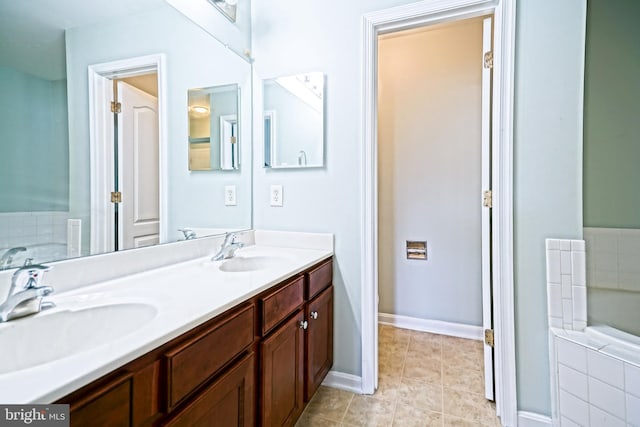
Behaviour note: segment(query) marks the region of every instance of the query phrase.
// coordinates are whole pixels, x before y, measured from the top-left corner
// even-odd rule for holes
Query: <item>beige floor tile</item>
[[[419,379],[403,378],[398,390],[398,401],[417,408],[438,412],[442,412],[443,403],[442,398],[442,386],[439,384],[431,384]]]
[[[295,427],[340,427],[342,423],[324,418],[318,415],[311,414],[305,411],[295,424]]]
[[[440,384],[442,383],[442,362],[440,358],[428,358],[419,354],[413,354],[409,353],[406,358],[402,374],[403,378],[410,378],[421,379],[429,383]]]
[[[442,414],[424,409],[414,407],[398,401],[396,408],[392,425],[395,427],[421,427],[442,426]]]
[[[385,375],[390,376],[401,377],[403,371],[405,360],[404,358],[394,357],[379,357],[379,375]]]
[[[376,427],[391,426],[393,421],[393,416],[396,404],[394,401],[381,400],[370,396],[355,395],[351,402],[343,419],[343,423],[355,426],[374,426]]]
[[[323,386],[320,386],[315,394],[305,409],[304,414],[322,417],[334,421],[341,422],[351,401],[355,394],[345,391]]]
[[[462,367],[444,362],[443,367],[443,382],[444,386],[449,388],[467,391],[473,393],[484,394],[484,375],[483,370],[464,366]]]
[[[474,423],[478,426],[495,426],[496,420],[495,403],[486,400],[483,394],[471,393],[465,391],[452,389],[444,387],[444,415],[456,417]]]
[[[395,376],[387,375],[380,373],[378,381],[378,388],[373,396],[378,399],[395,401],[398,396],[398,391],[401,381],[401,376]]]
[[[441,343],[437,340],[426,340],[418,339],[413,335],[411,339],[408,346],[408,353],[421,353],[429,358],[435,358],[433,357],[441,358],[442,354],[442,347]]]

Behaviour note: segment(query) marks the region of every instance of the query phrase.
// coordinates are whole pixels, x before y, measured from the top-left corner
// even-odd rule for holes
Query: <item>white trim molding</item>
[[[523,411],[518,411],[518,427],[545,427],[552,426],[552,421],[550,417],[535,413]]]
[[[377,386],[378,260],[377,133],[377,38],[379,34],[425,25],[445,22],[490,14],[494,14],[494,55],[492,139],[493,227],[492,232],[493,250],[492,269],[495,347],[495,385],[496,411],[504,426],[516,426],[518,422],[516,388],[513,261],[513,161],[512,157],[513,131],[513,109],[515,38],[515,0],[427,0],[370,13],[363,16],[362,29],[362,159],[361,215],[362,219],[361,307],[362,393],[372,394]]]
[[[104,125],[112,120],[109,107],[112,96],[111,79],[127,77],[153,72],[157,72],[158,90],[159,148],[159,176],[160,232],[160,242],[166,242],[168,210],[167,187],[168,150],[167,135],[167,101],[166,60],[164,53],[144,56],[88,66],[89,98],[90,162],[91,168],[91,254],[103,253],[113,250],[110,246],[113,233],[113,223],[107,219],[113,216],[113,205],[109,200],[109,194],[113,189],[113,127]]]
[[[386,313],[378,313],[379,324],[394,326],[400,328],[443,335],[482,341],[483,339],[483,330],[482,326],[471,325],[449,322],[411,317]]]
[[[330,370],[321,385],[325,386],[347,391],[354,393],[361,393],[362,387],[362,378],[358,376],[337,371]]]

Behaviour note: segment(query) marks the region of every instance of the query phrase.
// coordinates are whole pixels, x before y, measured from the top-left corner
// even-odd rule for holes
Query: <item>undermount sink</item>
[[[0,343],[11,343],[10,348],[3,345],[0,354],[0,374],[26,369],[64,358],[108,343],[133,332],[152,320],[157,314],[157,309],[151,304],[137,303],[117,303],[80,308],[76,310],[45,311],[38,315],[14,320],[0,325]]]
[[[226,272],[248,272],[266,269],[272,267],[283,260],[282,258],[270,256],[236,256],[236,257],[228,259],[222,262],[219,267],[220,270]]]

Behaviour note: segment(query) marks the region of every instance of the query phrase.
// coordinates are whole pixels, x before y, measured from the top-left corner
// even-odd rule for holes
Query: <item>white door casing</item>
[[[513,266],[513,173],[512,169],[515,26],[515,0],[427,0],[370,13],[363,16],[362,103],[362,198],[361,329],[362,371],[361,392],[371,394],[377,387],[377,336],[378,290],[377,239],[378,218],[377,207],[377,36],[381,33],[417,27],[421,25],[494,14],[494,57],[491,130],[492,141],[491,160],[493,201],[492,218],[492,263],[495,353],[495,388],[496,410],[504,426],[517,426]]]
[[[120,205],[119,228],[121,239],[121,249],[129,249],[159,244],[160,211],[159,206],[159,156],[158,133],[158,99],[119,80],[118,84],[118,99],[121,104],[120,123],[118,128],[119,138],[120,191],[122,195],[122,201]]]
[[[491,191],[491,166],[490,162],[491,144],[491,86],[492,70],[485,61],[485,53],[492,51],[492,17],[483,19],[483,36],[482,56],[479,60],[479,65],[482,69],[482,124],[481,129],[482,161],[481,188],[485,191]],[[481,220],[482,226],[482,303],[483,325],[484,330],[493,330],[492,290],[491,279],[491,207],[484,206],[482,210],[482,216]],[[485,397],[490,400],[494,400],[494,366],[493,347],[485,341],[484,346],[484,367]]]
[[[114,223],[113,218],[114,209],[109,196],[113,188],[114,176],[113,139],[113,117],[110,111],[110,103],[113,97],[113,79],[121,78],[156,72],[158,83],[158,129],[159,151],[159,191],[160,223],[159,238],[160,242],[166,241],[168,223],[167,172],[167,109],[166,100],[167,86],[165,72],[166,59],[164,53],[145,56],[92,65],[88,67],[89,95],[90,164],[91,182],[91,254],[104,253],[113,250]]]

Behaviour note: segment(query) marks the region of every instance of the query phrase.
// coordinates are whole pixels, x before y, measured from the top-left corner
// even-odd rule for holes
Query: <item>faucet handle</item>
[[[12,289],[17,287],[19,278],[24,274],[28,275],[27,281],[22,288],[27,289],[38,287],[40,283],[41,277],[43,273],[49,271],[52,267],[40,264],[29,264],[21,267],[16,270],[13,275],[12,280]]]

